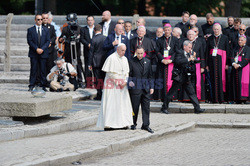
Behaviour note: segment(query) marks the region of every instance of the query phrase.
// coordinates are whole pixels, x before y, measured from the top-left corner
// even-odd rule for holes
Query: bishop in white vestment
[[[101,108],[98,119],[97,123],[97,127],[104,128],[114,128],[114,129],[127,127],[133,124],[132,111],[132,107],[130,98],[129,93],[127,87],[127,81],[129,74],[129,66],[127,58],[124,55],[126,51],[126,45],[122,43],[117,46],[117,51],[109,56],[106,60],[103,66],[102,70],[107,73],[104,81],[104,85],[102,98],[101,103]]]

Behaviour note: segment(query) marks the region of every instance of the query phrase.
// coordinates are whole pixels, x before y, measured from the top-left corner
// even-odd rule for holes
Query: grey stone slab
[[[70,109],[72,108],[72,97],[68,95],[64,95],[64,96],[51,93],[47,93],[45,98],[34,98],[31,94],[27,92],[27,94],[4,94],[0,96],[0,116],[7,116],[14,117],[12,116],[29,117],[36,117],[53,113],[53,112],[57,112]]]
[[[249,114],[250,112],[250,105],[244,104],[246,105],[233,104],[235,105],[228,105],[224,106],[226,107],[226,113],[232,113],[245,114]]]

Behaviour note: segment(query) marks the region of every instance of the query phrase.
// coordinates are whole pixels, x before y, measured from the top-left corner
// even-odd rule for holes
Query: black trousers
[[[197,96],[190,80],[189,82],[188,79],[183,79],[186,81],[180,82],[174,81],[172,84],[172,86],[167,94],[167,95],[164,96],[164,100],[163,102],[162,109],[168,109],[169,103],[171,100],[172,98],[173,100],[173,95],[177,92],[179,88],[182,88],[187,94],[191,101],[193,105],[195,110],[199,110],[200,108],[199,102]]]
[[[101,68],[93,68],[93,71],[95,79],[95,86],[97,90],[97,98],[101,98],[102,96],[102,91],[104,83],[105,72],[102,71]],[[90,78],[91,77],[87,78],[90,79]]]
[[[30,87],[34,86],[33,87],[38,84],[40,84],[40,86],[45,87],[46,85],[46,66],[47,58],[41,58],[41,57],[39,54],[38,56],[30,57],[30,63],[31,67],[30,70],[29,87]],[[40,78],[38,83],[37,81],[37,78],[39,74]]]
[[[133,113],[134,111],[133,121],[134,125],[137,125],[137,121],[139,109],[140,104],[141,104],[142,112],[142,119],[143,123],[142,126],[144,127],[148,127],[150,123],[149,119],[150,109],[150,94],[143,91],[143,93],[137,94],[130,94],[131,99],[132,103]]]
[[[93,76],[92,75],[92,74],[88,67],[88,58],[84,56],[84,69],[83,76],[84,74],[85,84],[87,80],[88,79]]]

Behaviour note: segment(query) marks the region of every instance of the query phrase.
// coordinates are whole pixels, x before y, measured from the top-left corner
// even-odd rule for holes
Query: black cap
[[[164,19],[163,21],[162,19],[162,24],[170,23],[170,21],[166,19]]]

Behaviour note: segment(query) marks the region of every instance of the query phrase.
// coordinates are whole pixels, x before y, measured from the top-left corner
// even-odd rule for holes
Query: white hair
[[[183,46],[188,46],[186,45],[192,44],[192,42],[188,40],[186,40],[183,42]]]
[[[190,30],[187,32],[187,36],[188,35],[192,32],[195,34],[196,33],[192,30]]]
[[[146,30],[145,26],[138,26],[137,30],[138,28],[138,30],[142,28],[146,31]]]
[[[179,27],[175,27],[174,30],[178,31],[176,32],[180,34],[178,35],[182,35],[182,31]]]
[[[49,10],[48,14],[48,18],[51,19],[53,18],[53,16],[51,12]]]

